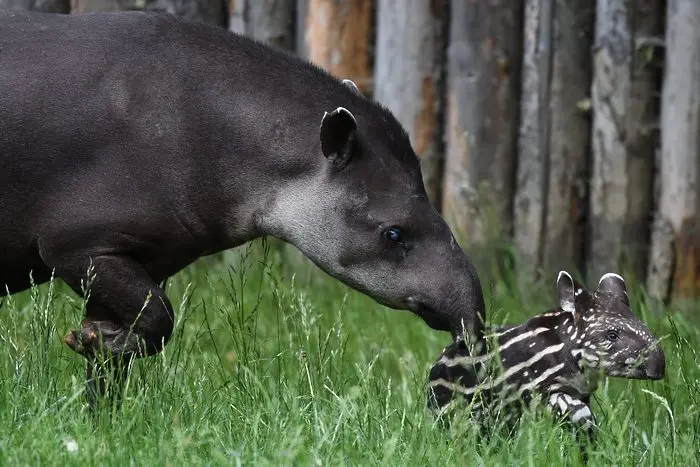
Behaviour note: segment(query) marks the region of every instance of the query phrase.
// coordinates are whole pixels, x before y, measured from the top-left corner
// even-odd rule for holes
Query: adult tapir
[[[95,275],[82,328],[67,334],[66,343],[89,359],[97,349],[139,357],[160,352],[173,330],[173,308],[158,284],[200,257],[237,246],[261,236],[274,236],[294,245],[325,272],[393,309],[410,309],[434,329],[450,331],[456,338],[463,329],[480,334],[485,307],[477,274],[446,223],[426,197],[418,159],[403,128],[387,109],[360,94],[351,82],[337,80],[319,68],[292,55],[216,27],[182,21],[170,15],[138,12],[70,15],[0,12],[0,283],[12,293],[27,289],[31,272],[36,283],[46,282],[53,272],[79,294],[90,265]]]

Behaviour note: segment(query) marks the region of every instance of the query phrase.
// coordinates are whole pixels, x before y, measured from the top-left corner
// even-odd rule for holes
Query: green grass
[[[123,409],[111,418],[103,417],[96,426],[90,417],[83,394],[84,361],[62,343],[63,334],[80,323],[83,303],[59,281],[4,299],[0,314],[0,465],[433,465],[577,465],[582,463],[571,434],[537,411],[524,414],[518,431],[510,437],[498,432],[480,442],[470,430],[446,431],[435,425],[425,408],[425,382],[429,368],[450,337],[431,330],[410,313],[388,310],[317,271],[294,278],[283,276],[280,256],[272,253],[263,262],[260,243],[228,253],[225,261],[207,257],[171,279],[166,290],[177,311],[176,335],[161,355],[138,361],[127,387]],[[700,349],[700,329],[684,315],[645,308],[636,288],[635,309],[664,340],[668,376],[661,382],[603,380],[592,407],[603,430],[590,451],[590,465],[697,465],[700,460],[700,369],[696,349]],[[524,300],[502,281],[484,284],[490,321],[514,323],[554,305],[553,287],[548,281]],[[77,442],[77,452],[66,449],[67,439]]]

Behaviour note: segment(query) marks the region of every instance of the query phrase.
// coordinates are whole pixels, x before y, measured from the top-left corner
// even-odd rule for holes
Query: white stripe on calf
[[[442,378],[434,380],[429,384],[432,386],[441,385],[465,395],[470,395],[480,390],[489,389],[497,387],[509,378],[509,377],[525,368],[529,367],[543,358],[547,355],[558,352],[563,348],[564,344],[562,343],[556,345],[550,346],[537,353],[527,360],[509,368],[496,379],[490,382],[471,387],[466,387],[450,383]],[[554,372],[560,370],[551,371],[560,365],[557,365],[542,373],[544,374],[550,371]]]
[[[538,352],[527,360],[509,368],[501,375],[496,379],[495,384],[497,385],[504,381],[514,374],[526,368],[531,366],[545,357],[550,354],[558,352],[564,347],[564,342],[556,345],[550,346]]]
[[[544,371],[539,377],[521,386],[520,387],[517,392],[506,399],[505,403],[509,404],[521,398],[525,391],[531,391],[554,374],[560,371],[565,367],[565,363],[561,363]],[[546,389],[555,389],[561,386],[560,385],[554,384]]]
[[[430,387],[438,386],[442,386],[465,395],[470,395],[480,390],[497,387],[511,376],[516,373],[528,367],[542,359],[547,355],[558,352],[563,348],[564,344],[550,346],[537,353],[532,357],[524,362],[509,368],[496,379],[493,381],[471,387],[466,387],[452,383],[442,378],[436,379],[430,382]],[[544,376],[545,378],[555,372],[560,370],[563,364],[561,364],[547,370],[534,381],[536,381]]]
[[[580,408],[573,414],[571,418],[574,423],[579,423],[581,419],[585,418],[586,419],[590,418],[592,414],[588,406],[584,405],[584,406]]]
[[[459,356],[451,359],[445,356],[444,355],[437,364],[443,364],[447,366],[462,366],[466,368],[485,361],[495,356],[499,352],[518,342],[545,332],[550,331],[550,328],[540,327],[540,328],[520,334],[506,342],[498,347],[498,352],[492,352],[476,356]]]
[[[551,330],[550,328],[540,327],[532,331],[529,331],[518,335],[510,340],[499,346],[499,348],[501,351],[516,343],[528,338],[532,337],[547,331]]]

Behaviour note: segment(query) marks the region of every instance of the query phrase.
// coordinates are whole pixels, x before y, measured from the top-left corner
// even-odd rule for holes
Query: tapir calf
[[[82,328],[67,334],[66,343],[90,360],[98,350],[114,355],[137,357],[155,354],[168,342],[173,326],[173,308],[158,284],[200,257],[237,246],[261,236],[272,236],[293,244],[325,272],[390,308],[412,310],[433,329],[450,331],[455,339],[465,331],[478,335],[483,332],[484,304],[478,276],[444,220],[429,202],[422,181],[420,166],[404,129],[387,109],[361,95],[352,82],[337,80],[319,68],[292,55],[216,27],[187,22],[166,14],[133,12],[68,15],[0,12],[0,284],[12,293],[27,289],[31,272],[36,283],[46,282],[53,271],[78,294],[90,266],[95,275]]]

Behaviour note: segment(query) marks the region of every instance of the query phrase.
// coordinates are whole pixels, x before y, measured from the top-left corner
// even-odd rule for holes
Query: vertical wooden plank
[[[228,29],[234,32],[247,35],[258,40],[284,49],[293,51],[295,47],[295,21],[296,5],[295,0],[228,0]]]
[[[294,19],[295,7],[294,0],[246,0],[246,6],[247,10],[246,19],[246,34],[254,38],[272,45],[288,50],[294,50]]]
[[[147,7],[148,0],[70,0],[71,9],[70,9],[71,13],[104,12],[116,12],[128,10],[141,10]]]
[[[246,10],[247,0],[228,0],[228,29],[233,32],[240,34],[246,34]]]
[[[550,128],[548,151],[549,158],[547,204],[543,236],[542,264],[547,271],[553,273],[564,268],[578,272],[583,268],[585,216],[588,194],[587,185],[590,156],[590,117],[581,109],[581,103],[589,98],[592,74],[591,46],[593,39],[595,8],[589,0],[554,1],[554,27],[552,33],[552,75],[549,94],[550,108],[549,124]]]
[[[424,184],[430,200],[439,208],[442,177],[442,128],[440,119],[442,99],[442,81],[444,65],[443,57],[447,14],[447,1],[398,2],[391,0],[379,0],[377,7],[377,39],[374,78],[375,85],[374,98],[389,108],[409,133],[412,145],[421,161]]]
[[[652,253],[648,270],[647,287],[650,295],[660,299],[671,298],[678,299],[690,293],[697,295],[698,289],[689,285],[699,283],[700,237],[698,233],[698,217],[700,213],[700,65],[700,3],[696,0],[669,0],[667,5],[665,70],[662,91],[661,122],[662,138],[662,155],[660,163],[660,195],[652,237]]]
[[[351,79],[364,94],[372,94],[372,65],[371,58],[372,48],[373,2],[369,0],[308,0],[304,9],[306,16],[304,20],[304,56],[325,69],[338,78]]]
[[[586,196],[585,179],[589,150],[588,138],[590,129],[587,115],[579,105],[587,99],[591,78],[590,50],[593,25],[594,11],[587,1],[580,0],[546,1],[527,1],[526,6],[523,69],[523,101],[521,110],[517,180],[514,209],[515,229],[515,242],[523,259],[522,268],[530,273],[542,268],[549,274],[556,269],[578,270],[582,267],[584,212]]]
[[[497,233],[511,234],[512,211],[518,127],[521,57],[522,16],[523,10],[522,2],[500,0],[485,2],[452,2],[448,51],[447,109],[445,174],[442,209],[444,215],[457,235],[469,244],[482,244]]]
[[[306,34],[305,36],[308,5],[308,0],[296,0],[295,30],[295,50],[297,55],[303,58],[308,58],[308,52],[306,44]]]
[[[648,253],[649,221],[652,203],[654,156],[656,135],[654,123],[658,121],[657,99],[659,78],[657,64],[653,63],[654,47],[643,43],[643,39],[660,35],[663,29],[663,6],[661,0],[597,0],[596,39],[592,93],[593,129],[592,133],[593,155],[590,206],[590,225],[591,241],[588,257],[589,274],[597,277],[606,272],[624,269],[627,276],[633,275],[644,280]]]
[[[514,238],[522,258],[522,268],[527,274],[542,269],[549,275],[560,269],[580,270],[583,264],[586,188],[586,170],[589,158],[590,119],[580,105],[587,100],[591,82],[591,67],[590,50],[592,41],[594,10],[587,0],[531,1],[526,3],[523,67],[523,98],[521,110],[517,178],[514,208],[515,229]]]
[[[196,21],[227,28],[229,15],[227,10],[228,6],[227,0],[146,0],[145,10],[166,12],[191,21]],[[114,3],[119,4],[120,2],[112,0],[72,0],[75,2],[84,2],[88,4],[99,2],[104,3]],[[142,2],[145,0],[129,0],[136,2]]]
[[[0,0],[0,10],[33,11],[56,13],[70,13],[70,0]]]
[[[526,0],[524,14],[521,102],[518,144],[518,159],[514,200],[514,242],[522,260],[519,268],[524,271],[523,278],[532,277],[541,265],[543,232],[547,191],[548,148],[542,146],[548,144],[549,82],[551,71],[551,42],[548,38],[552,27],[551,0]],[[550,9],[541,8],[543,3],[549,3]]]

